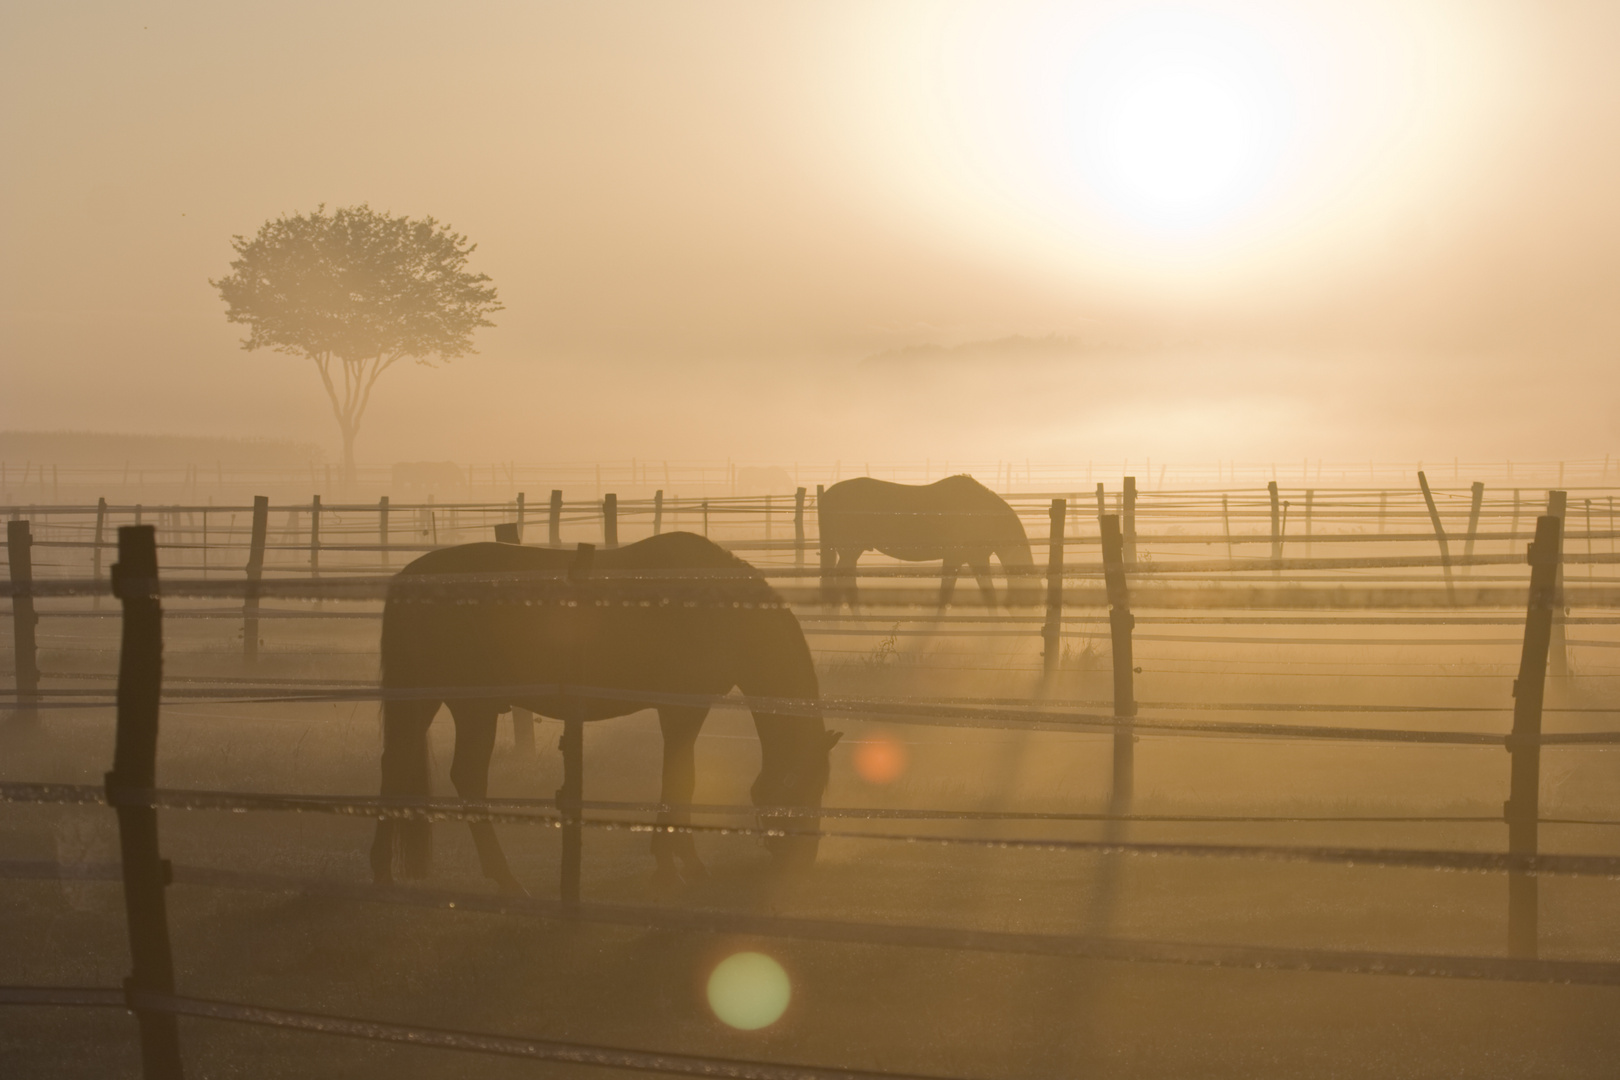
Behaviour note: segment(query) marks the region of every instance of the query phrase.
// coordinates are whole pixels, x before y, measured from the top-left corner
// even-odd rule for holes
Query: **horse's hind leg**
[[[385,797],[425,797],[431,792],[427,732],[440,705],[439,700],[402,699],[384,701],[384,743],[381,764],[381,795]],[[425,819],[379,819],[370,855],[375,883],[392,884],[392,866],[396,845],[399,849],[402,877],[421,878],[429,875],[431,860],[431,826]]]
[[[944,614],[950,606],[961,568],[960,564],[947,558],[942,568],[941,586],[939,600],[940,613]]]
[[[459,796],[466,799],[482,799],[487,797],[489,768],[498,724],[497,702],[466,701],[450,703],[456,729],[455,749],[450,775]],[[524,890],[512,874],[495,834],[493,823],[486,821],[470,822],[470,829],[484,874],[496,882],[504,894],[524,894]]]
[[[857,579],[857,562],[863,552],[859,549],[839,551],[836,576],[840,601],[847,601],[852,613],[857,610],[858,602]]]
[[[992,611],[996,610],[996,596],[994,583],[988,558],[978,561],[970,561],[969,566],[981,591],[987,609]]]
[[[665,806],[690,804],[695,788],[695,743],[708,712],[707,706],[661,706],[658,711],[664,746],[664,756],[661,801]],[[683,832],[655,832],[651,849],[656,859],[655,883],[662,888],[675,887],[682,876],[676,869],[676,857],[680,859],[685,871],[684,876],[688,881],[704,878],[707,873],[698,856],[692,834]],[[686,809],[660,811],[656,821],[661,825],[690,825],[691,812]]]

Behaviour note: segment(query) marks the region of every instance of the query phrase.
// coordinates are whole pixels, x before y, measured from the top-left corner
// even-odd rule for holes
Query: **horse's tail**
[[[430,793],[431,764],[427,738],[428,728],[441,703],[440,699],[413,695],[412,683],[419,686],[424,667],[414,662],[415,655],[432,647],[422,636],[431,624],[426,620],[406,616],[401,606],[420,608],[425,605],[401,605],[392,596],[385,608],[382,633],[383,745],[381,764],[381,795],[386,798],[426,798]],[[403,878],[425,878],[431,870],[431,824],[425,817],[380,818],[371,854],[374,876],[381,881],[389,880],[396,855]]]
[[[844,527],[844,515],[837,505],[837,484],[831,489],[819,491],[816,503],[819,568],[820,601],[823,605],[834,607],[841,602],[841,592],[837,578],[838,547],[841,533]],[[828,492],[833,494],[832,505],[829,505]]]

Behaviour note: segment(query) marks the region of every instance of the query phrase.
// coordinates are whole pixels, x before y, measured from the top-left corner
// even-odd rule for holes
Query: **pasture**
[[[245,613],[255,514],[248,503],[14,506],[30,523],[32,583],[9,602],[37,607],[38,693],[17,661],[18,620],[0,619],[9,692],[0,788],[0,987],[118,988],[130,967],[115,813],[92,796],[112,762],[121,614],[105,583],[119,525],[155,523],[164,633],[157,829],[175,881],[166,891],[176,993],[197,1000],[701,1059],[688,1073],[726,1076],[724,1061],[927,1077],[1610,1076],[1620,1050],[1620,888],[1619,583],[1607,464],[1564,500],[1561,589],[1541,727],[1536,833],[1542,855],[1600,856],[1582,872],[1536,874],[1534,956],[1509,955],[1509,873],[1464,859],[1448,869],[1388,852],[1498,856],[1508,850],[1509,734],[1526,628],[1527,546],[1560,476],[1379,486],[1307,475],[1276,488],[1219,474],[1127,494],[1112,480],[1100,497],[1074,474],[996,487],[1021,514],[1046,591],[1040,607],[987,609],[972,588],[939,612],[937,567],[865,557],[858,610],[820,602],[814,494],[655,496],[635,470],[612,499],[547,500],[503,488],[482,502],[275,502],[262,516],[255,623]],[[508,859],[533,899],[502,899],[483,877],[465,824],[438,820],[434,877],[377,891],[366,860],[376,813],[180,804],[179,792],[370,798],[377,790],[380,731],[376,689],[382,581],[415,554],[522,522],[526,544],[628,543],[657,529],[704,532],[762,570],[798,615],[816,661],[828,728],[838,729],[817,866],[805,874],[774,874],[746,806],[761,750],[740,697],[715,707],[697,744],[697,842],[711,875],[672,894],[653,888],[648,832],[662,763],[653,713],[585,724],[580,903],[556,901],[567,816],[547,808],[564,780],[559,721],[502,718],[490,790]],[[612,1076],[660,1069],[485,1055],[182,1015],[179,1041],[191,1075]],[[142,1075],[135,1022],[120,1007],[7,1005],[0,1046],[8,1075]],[[704,983],[720,959],[743,948],[771,954],[789,974],[793,997],[782,1019],[756,1032],[729,1029],[709,1010]],[[1135,712],[1120,711],[1098,511],[1123,528]],[[442,713],[431,729],[435,795],[447,793],[452,726]],[[1064,556],[1052,574],[1048,539],[1061,518]],[[1129,746],[1129,784],[1120,792],[1120,746]]]

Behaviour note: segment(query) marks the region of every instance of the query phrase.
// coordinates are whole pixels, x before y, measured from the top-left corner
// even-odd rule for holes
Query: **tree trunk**
[[[343,451],[343,462],[342,479],[346,490],[352,489],[355,479],[355,469],[354,444],[357,433],[356,426],[342,425]]]

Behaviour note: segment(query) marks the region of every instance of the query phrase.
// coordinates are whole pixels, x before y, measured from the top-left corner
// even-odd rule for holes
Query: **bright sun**
[[[1076,59],[1069,104],[1075,164],[1081,179],[1117,211],[1150,229],[1181,233],[1217,225],[1259,201],[1270,187],[1291,123],[1290,95],[1277,51],[1244,26],[1187,8],[1166,7],[1127,14],[1092,38]]]

